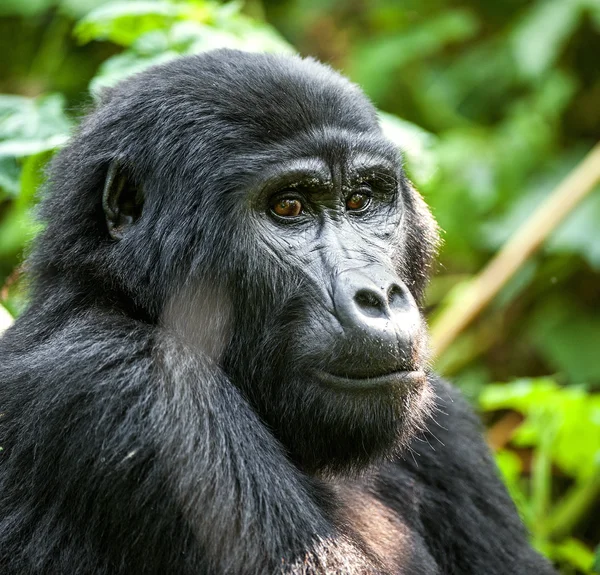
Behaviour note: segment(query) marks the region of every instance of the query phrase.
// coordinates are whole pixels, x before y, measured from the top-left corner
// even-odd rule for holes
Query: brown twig
[[[446,309],[432,327],[432,349],[435,356],[441,355],[453,341],[478,315],[492,300],[527,260],[542,244],[549,235],[564,219],[591,191],[600,180],[600,143],[598,143],[558,186],[530,217],[513,235],[491,261],[472,281],[461,298]]]

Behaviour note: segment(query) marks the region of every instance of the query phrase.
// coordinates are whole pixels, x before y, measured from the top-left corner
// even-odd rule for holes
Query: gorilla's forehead
[[[243,127],[272,137],[291,134],[305,130],[312,126],[334,125],[358,131],[368,131],[376,129],[377,125],[374,109],[358,87],[328,67],[311,59],[225,50],[212,52],[181,62],[195,68],[196,78],[203,84],[194,92],[201,110],[207,102],[213,111],[216,119],[226,119],[230,126],[231,120]],[[219,68],[214,70],[213,61],[218,62]],[[214,71],[219,75],[213,78]]]

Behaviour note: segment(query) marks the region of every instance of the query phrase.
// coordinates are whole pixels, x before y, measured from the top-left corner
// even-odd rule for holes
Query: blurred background
[[[381,111],[382,127],[404,150],[407,170],[443,229],[444,244],[428,294],[427,307],[437,358],[436,369],[454,381],[482,413],[497,461],[536,546],[556,563],[563,574],[600,573],[600,185],[600,155],[585,157],[600,140],[600,0],[467,0],[269,0],[226,3],[200,1],[0,0],[0,236],[0,330],[26,306],[27,290],[22,267],[24,252],[37,229],[32,214],[47,163],[103,88],[149,65],[187,54],[224,46],[250,50],[294,52],[315,57],[342,71],[362,87]],[[480,275],[507,242],[510,250]],[[572,179],[553,193],[570,173]]]

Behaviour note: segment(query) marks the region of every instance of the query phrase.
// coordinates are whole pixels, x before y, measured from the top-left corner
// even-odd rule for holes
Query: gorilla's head
[[[53,192],[42,209],[49,224],[34,261],[41,294],[46,280],[58,273],[73,280],[70,288],[76,297],[108,299],[116,309],[181,334],[182,342],[211,357],[237,386],[298,464],[313,471],[358,467],[398,446],[417,428],[427,409],[426,334],[419,306],[438,235],[429,212],[404,175],[396,148],[382,136],[374,108],[357,87],[324,65],[308,59],[217,50],[150,69],[113,89],[84,123],[78,135],[54,162]]]

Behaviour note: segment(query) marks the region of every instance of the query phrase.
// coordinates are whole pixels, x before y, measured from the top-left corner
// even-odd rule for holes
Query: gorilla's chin
[[[281,393],[277,400],[279,407],[277,419],[269,423],[296,463],[310,473],[336,474],[342,472],[359,472],[374,463],[398,454],[410,439],[423,429],[430,414],[433,396],[430,385],[424,372],[397,372],[369,379],[358,380],[366,384],[356,385],[356,380],[321,374],[317,377],[297,378],[280,387]],[[331,385],[331,377],[338,384],[343,386]]]

